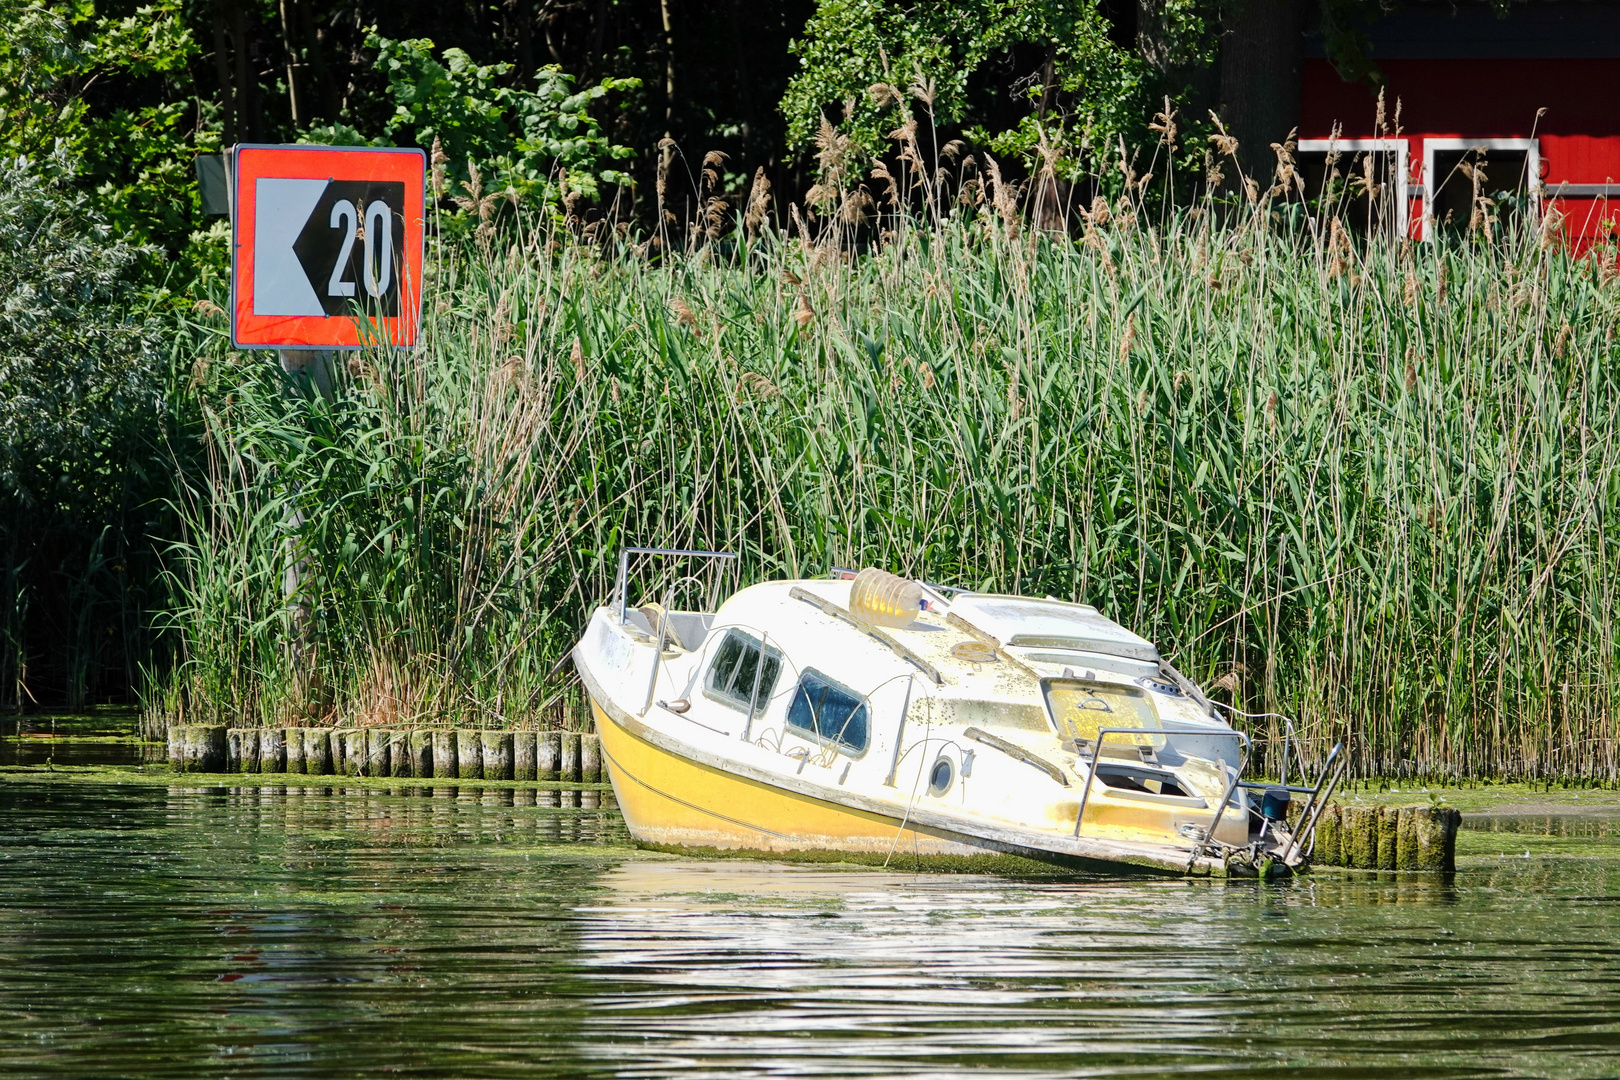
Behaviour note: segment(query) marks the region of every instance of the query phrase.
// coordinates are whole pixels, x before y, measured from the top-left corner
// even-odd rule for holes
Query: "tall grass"
[[[746,581],[868,564],[980,589],[1081,598],[1158,642],[1183,670],[1247,712],[1292,712],[1314,756],[1343,737],[1361,774],[1617,778],[1620,629],[1620,294],[1611,255],[1574,253],[1535,229],[1444,244],[1352,243],[1338,226],[1307,228],[1264,208],[1222,217],[1208,201],[1147,221],[1134,202],[1095,206],[1079,239],[1032,232],[997,185],[950,216],[885,216],[881,241],[856,254],[847,228],[781,230],[755,217],[747,235],[661,256],[572,242],[563,232],[515,233],[434,252],[424,348],[340,358],[330,402],[263,356],[227,354],[221,324],[191,323],[211,466],[190,488],[188,537],[171,552],[184,659],[158,705],[172,714],[255,722],[312,714],[336,722],[533,722],[567,683],[551,669],[610,590],[619,547],[633,543],[736,549]],[[289,604],[288,566],[306,567]]]

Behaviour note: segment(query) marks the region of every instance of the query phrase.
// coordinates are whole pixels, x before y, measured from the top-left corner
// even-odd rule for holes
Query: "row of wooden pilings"
[[[559,782],[592,784],[604,782],[598,736],[590,733],[422,729],[414,730],[311,728],[229,728],[213,725],[170,725],[168,732],[169,765],[177,772],[289,774]]]
[[[1455,871],[1456,839],[1461,820],[1461,812],[1450,808],[1425,806],[1389,807],[1367,807],[1332,804],[1326,807],[1318,822],[1312,859],[1316,864],[1357,869],[1450,872]]]

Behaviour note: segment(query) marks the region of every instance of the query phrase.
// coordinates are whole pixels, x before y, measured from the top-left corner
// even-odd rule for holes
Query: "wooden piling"
[[[553,782],[559,780],[561,767],[561,733],[554,731],[536,733],[536,780]]]
[[[240,733],[241,745],[238,772],[250,774],[259,772],[259,740],[260,730],[256,728],[243,728]]]
[[[513,733],[513,778],[518,781],[534,781],[536,777],[536,733],[532,731],[520,731]]]
[[[289,774],[296,774],[301,775],[306,773],[306,766],[303,728],[289,728],[284,730],[285,756],[285,771]]]
[[[1335,803],[1327,806],[1323,809],[1317,821],[1312,859],[1316,864],[1326,866],[1342,866],[1341,835],[1341,807]]]
[[[221,725],[169,725],[168,742],[170,766],[174,771],[188,773],[219,773],[224,771],[227,758],[227,729]]]
[[[437,779],[444,778],[456,778],[459,774],[457,748],[457,733],[453,731],[437,730],[432,733],[432,776]]]
[[[306,728],[303,733],[305,768],[306,774],[324,776],[333,774],[331,754],[330,730],[323,728]]]
[[[329,750],[331,759],[331,775],[345,775],[345,746],[342,730],[333,728],[328,731]]]
[[[389,773],[395,777],[409,777],[414,776],[410,754],[410,733],[403,731],[391,731],[388,735]]]
[[[1416,815],[1417,806],[1400,807],[1397,812],[1397,850],[1396,863],[1398,869],[1415,869],[1417,862]]]
[[[425,729],[418,729],[410,732],[408,746],[412,775],[417,778],[430,778],[434,776],[433,732]]]
[[[226,732],[226,758],[225,771],[229,773],[240,773],[241,729],[228,728]]]
[[[1377,812],[1376,822],[1377,840],[1377,868],[1383,870],[1395,870],[1398,864],[1397,854],[1398,812],[1395,808],[1381,808]]]
[[[512,733],[502,731],[484,731],[480,733],[485,779],[496,780],[512,780],[514,775],[513,751],[514,747]]]
[[[265,728],[260,730],[260,773],[281,774],[286,772],[286,751],[284,730],[276,728]]]
[[[580,783],[580,734],[573,732],[563,732],[561,736],[561,759],[559,769],[561,781],[569,783]]]
[[[1451,808],[1428,807],[1413,807],[1413,821],[1415,865],[1411,868],[1424,871],[1450,873],[1455,871],[1456,832],[1460,826],[1460,812]]]
[[[1341,809],[1343,866],[1359,869],[1377,869],[1377,833],[1376,808],[1347,806]]]
[[[1318,822],[1313,860],[1317,865],[1369,869],[1452,873],[1455,868],[1456,837],[1461,821],[1460,812],[1449,808],[1414,806],[1384,808],[1328,805]]]
[[[385,730],[371,729],[366,732],[366,764],[365,775],[373,777],[386,777],[390,775],[389,746],[391,733]]]
[[[344,774],[351,777],[365,775],[365,767],[367,763],[366,734],[363,730],[347,730],[342,733],[342,740],[344,764]]]
[[[580,736],[580,782],[585,783],[600,783],[602,779],[601,761],[599,736],[593,733],[585,733]]]
[[[480,732],[476,731],[461,730],[456,732],[458,776],[463,779],[480,779],[484,778],[482,741]]]

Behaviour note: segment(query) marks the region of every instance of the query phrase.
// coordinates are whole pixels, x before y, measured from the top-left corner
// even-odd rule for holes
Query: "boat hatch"
[[[1134,686],[1064,678],[1042,679],[1042,691],[1052,723],[1061,737],[1079,742],[1096,743],[1100,729],[1135,728],[1161,729],[1163,725],[1146,691]],[[1109,734],[1108,743],[1162,748],[1167,744],[1164,736],[1145,733]]]
[[[1161,658],[1153,644],[1102,615],[1097,609],[1083,604],[1002,596],[969,595],[955,598],[950,610],[981,631],[994,637],[1004,645],[1034,648],[1079,650],[1142,661],[1156,666]]]

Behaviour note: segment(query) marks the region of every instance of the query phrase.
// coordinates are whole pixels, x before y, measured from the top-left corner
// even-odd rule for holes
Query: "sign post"
[[[329,350],[387,346],[410,348],[417,344],[421,322],[423,253],[425,240],[425,155],[418,149],[243,145],[233,150],[232,341],[237,347],[288,350]]]

